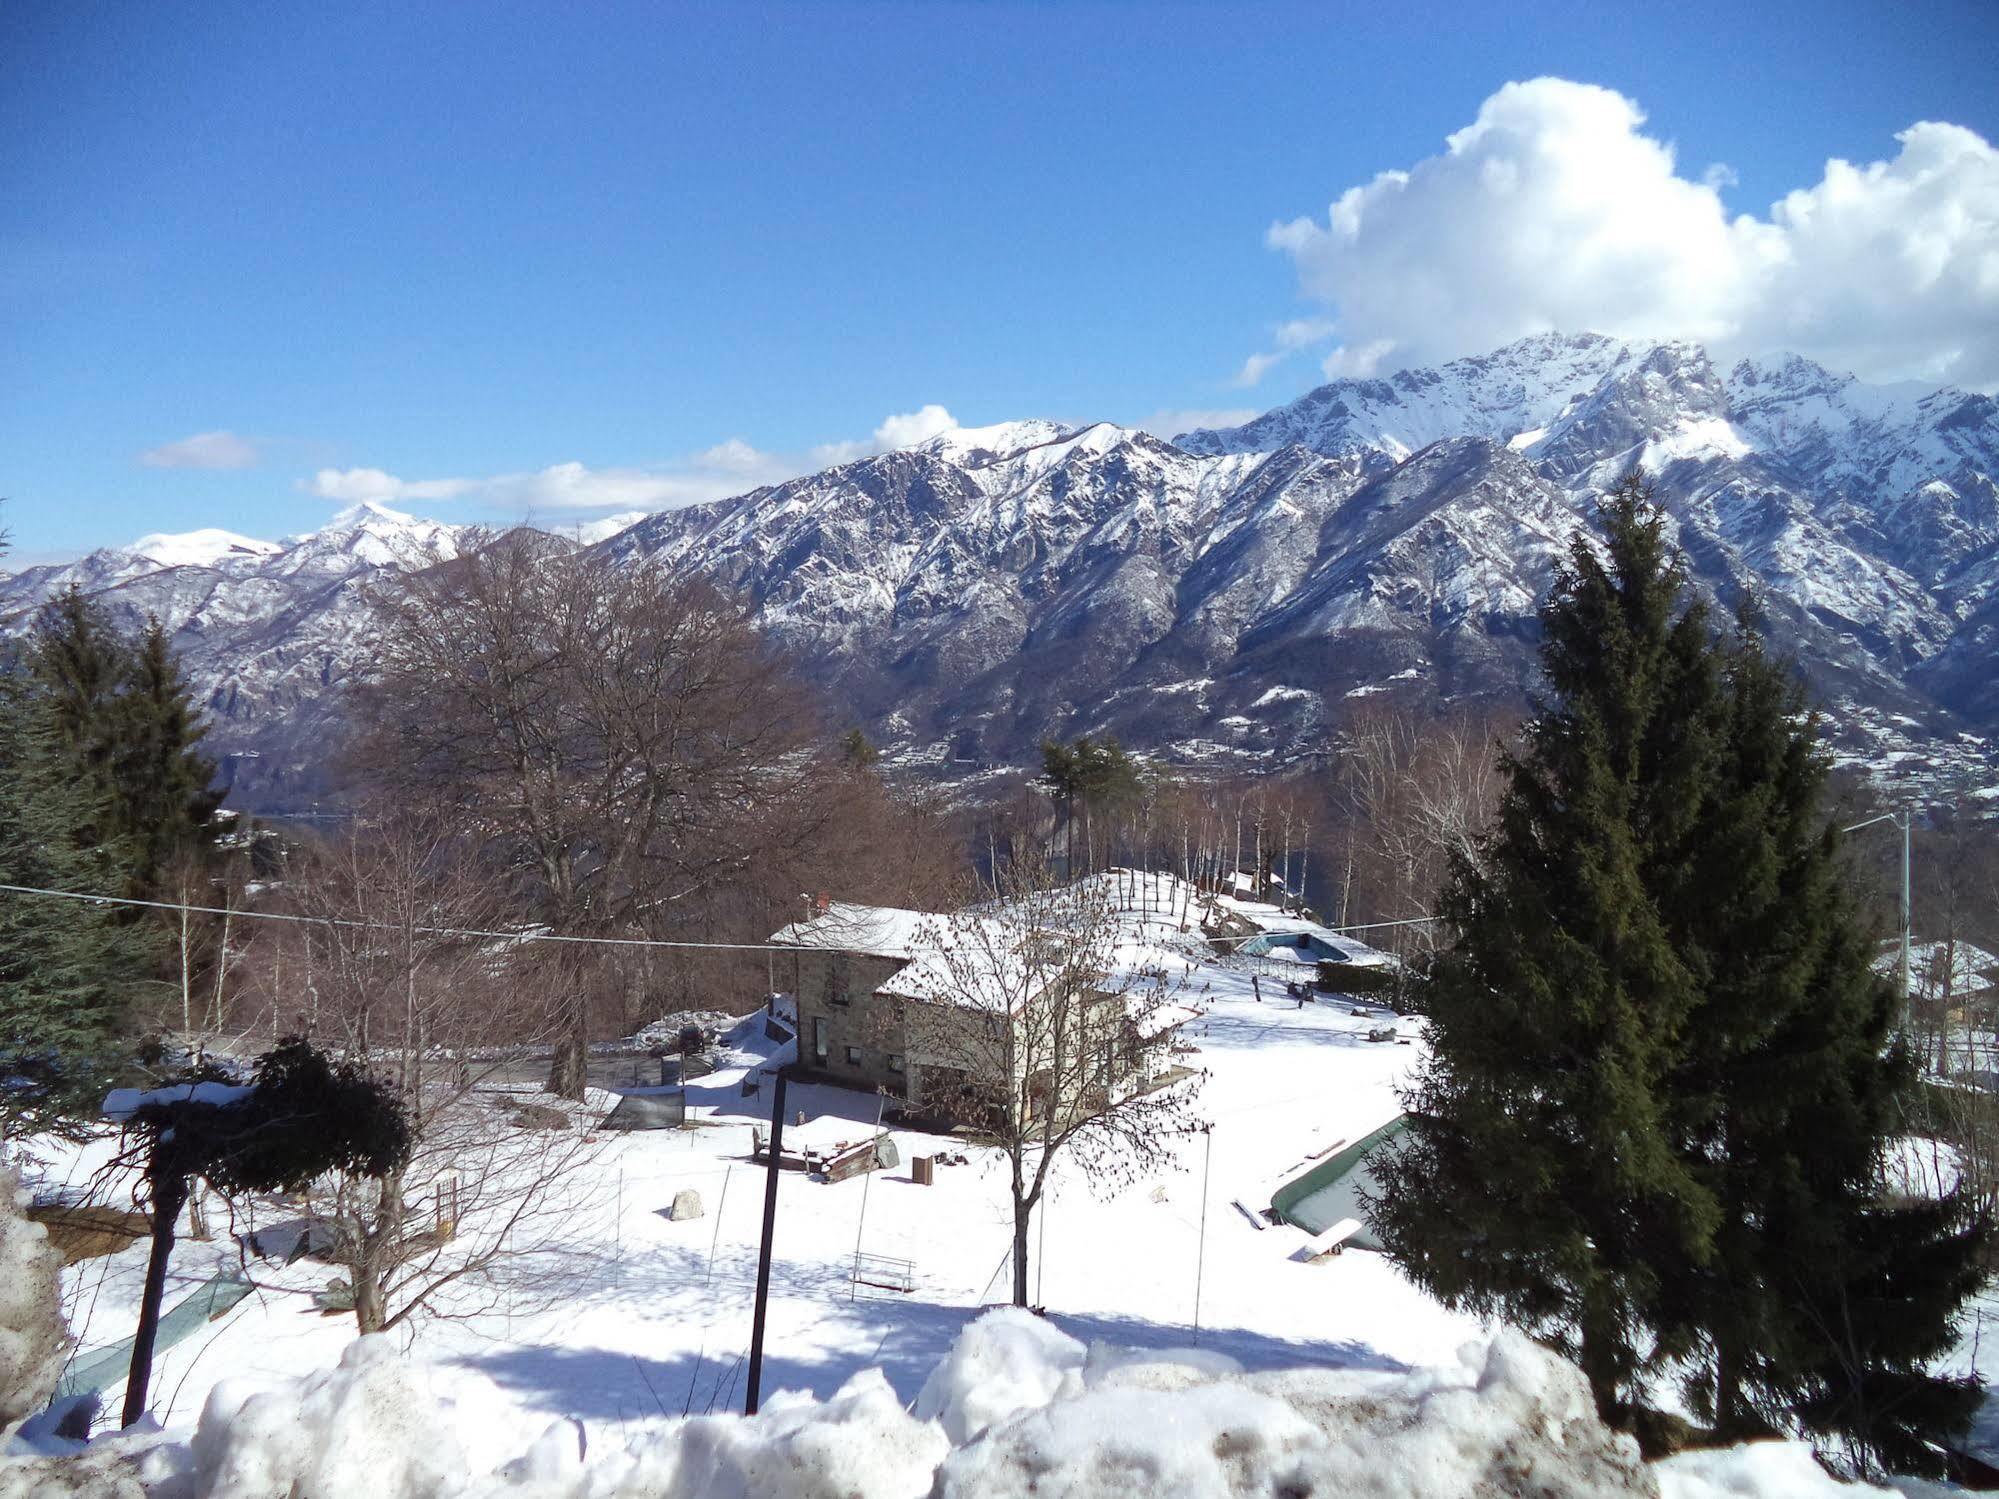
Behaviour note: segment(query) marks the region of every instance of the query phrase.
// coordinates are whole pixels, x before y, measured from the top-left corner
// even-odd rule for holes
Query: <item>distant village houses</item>
[[[798,1072],[819,1080],[884,1092],[890,1112],[954,1123],[977,1123],[980,1113],[1010,1093],[1030,1117],[1043,1108],[1067,1112],[1099,1107],[1110,1091],[1144,1087],[1170,1067],[1171,1033],[1198,1012],[1173,1004],[1134,1004],[1126,985],[1105,971],[1082,971],[1032,948],[1040,941],[1060,942],[1061,933],[1038,937],[1030,926],[1001,916],[956,915],[821,900],[800,920],[772,934],[772,944],[793,952],[778,959],[780,983],[788,976],[798,1006]]]

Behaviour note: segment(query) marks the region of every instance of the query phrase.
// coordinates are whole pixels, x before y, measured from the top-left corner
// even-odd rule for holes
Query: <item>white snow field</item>
[[[245,1265],[257,1289],[232,1310],[156,1358],[150,1490],[182,1496],[781,1495],[1019,1494],[1293,1494],[1652,1493],[1687,1495],[1811,1495],[1817,1469],[1788,1445],[1640,1470],[1589,1421],[1572,1369],[1437,1305],[1379,1255],[1356,1249],[1313,1265],[1293,1260],[1304,1231],[1251,1222],[1278,1182],[1395,1116],[1396,1090],[1423,1050],[1413,1022],[1395,1028],[1410,1044],[1367,1040],[1384,1022],[1345,1003],[1293,1003],[1268,976],[1256,1001],[1247,963],[1213,962],[1166,917],[1163,878],[1131,921],[1123,961],[1166,965],[1201,1016],[1183,1031],[1207,1076],[1196,1107],[1212,1129],[1180,1143],[1169,1166],[1106,1198],[1075,1168],[1060,1172],[1036,1235],[1030,1286],[1048,1316],[975,1320],[1006,1293],[1009,1208],[996,1152],[897,1129],[902,1166],[830,1185],[788,1171],[780,1177],[761,1416],[747,1423],[723,1413],[741,1411],[765,1173],[749,1162],[751,1125],[767,1125],[771,1090],[745,1097],[744,1082],[791,1053],[764,1037],[760,1015],[735,1027],[722,1070],[689,1085],[686,1130],[606,1135],[568,1188],[555,1295],[529,1295],[506,1275],[454,1287],[436,1316],[357,1344],[351,1315],[321,1315],[310,1298],[336,1273],[321,1262],[245,1258],[219,1210],[210,1241],[180,1240],[171,1267],[168,1308],[216,1273]],[[145,1259],[144,1243],[64,1271],[64,1303],[83,1357],[132,1333]],[[790,1088],[787,1112],[872,1126],[874,1095],[807,1084]],[[35,1185],[82,1184],[112,1153],[109,1140],[44,1161]],[[854,1284],[856,1253],[909,1262],[910,1292]],[[915,1185],[907,1162],[949,1148],[970,1157]],[[665,1212],[683,1188],[701,1194],[703,1215],[674,1223]],[[283,1208],[259,1203],[234,1233],[281,1224]],[[1522,1471],[1543,1486],[1484,1488],[1476,1475]]]

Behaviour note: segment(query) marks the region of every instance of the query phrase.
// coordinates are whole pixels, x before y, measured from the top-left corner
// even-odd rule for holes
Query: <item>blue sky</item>
[[[298,4],[100,5],[77,2],[0,10],[0,514],[23,560],[209,524],[269,537],[313,527],[347,499],[374,496],[450,520],[529,512],[550,522],[717,492],[894,438],[886,419],[937,405],[967,425],[1029,415],[1172,425],[1171,412],[1265,409],[1326,378],[1468,351],[1469,342],[1550,320],[1683,331],[1749,346],[1785,333],[1874,377],[1923,372],[1990,385],[1999,354],[1949,331],[1999,314],[1947,274],[1922,304],[1860,307],[1838,327],[1773,320],[1770,305],[1825,305],[1848,239],[1795,247],[1768,220],[1774,199],[1822,183],[1828,157],[1889,165],[1877,197],[1903,172],[1957,228],[1953,267],[1991,252],[1988,142],[1999,140],[1999,7],[1989,3],[1455,6]],[[1546,75],[1611,90],[1645,114],[1621,124],[1582,92],[1504,95],[1481,150],[1537,151],[1551,201],[1612,197],[1590,183],[1647,175],[1622,157],[1577,166],[1565,142],[1601,135],[1672,144],[1671,180],[1617,208],[1626,226],[1650,217],[1702,279],[1740,281],[1732,301],[1684,292],[1632,305],[1628,264],[1613,257],[1590,274],[1524,260],[1478,304],[1419,312],[1394,278],[1438,248],[1433,274],[1477,281],[1510,227],[1461,216],[1442,168],[1366,200],[1369,229],[1349,243],[1326,218],[1336,196],[1439,156],[1507,82]],[[1920,146],[1897,144],[1917,120],[1963,127]],[[1810,287],[1769,280],[1777,263],[1817,266]]]

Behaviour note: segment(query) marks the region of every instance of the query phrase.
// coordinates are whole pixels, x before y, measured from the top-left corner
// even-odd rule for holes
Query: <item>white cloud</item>
[[[1231,383],[1238,388],[1249,388],[1258,384],[1269,369],[1282,362],[1284,354],[1280,352],[1258,352],[1248,356]]]
[[[914,446],[960,425],[945,407],[934,403],[925,405],[915,412],[888,416],[875,431],[874,440],[878,450],[887,451]]]
[[[1762,217],[1728,214],[1721,197],[1733,173],[1712,165],[1697,180],[1679,174],[1671,144],[1644,133],[1640,107],[1614,90],[1553,78],[1508,83],[1484,102],[1474,123],[1448,137],[1445,152],[1341,193],[1324,217],[1272,225],[1266,243],[1293,258],[1303,292],[1333,309],[1341,345],[1326,361],[1328,371],[1359,374],[1482,351],[1527,334],[1551,330],[1702,339],[1723,355],[1789,349],[1874,380],[1917,378],[1988,387],[1999,384],[1999,151],[1972,130],[1926,121],[1901,132],[1894,158],[1860,165],[1832,159],[1818,184],[1788,193]],[[1280,340],[1276,354],[1252,356],[1242,374],[1259,376],[1288,349]]]
[[[914,412],[889,415],[875,430],[870,439],[845,440],[817,445],[806,454],[810,464],[800,471],[809,471],[851,462],[880,453],[911,447],[948,431],[957,429],[960,424],[945,407],[934,403],[925,405]]]
[[[1239,388],[1252,387],[1260,382],[1264,374],[1291,353],[1337,336],[1340,324],[1330,317],[1311,317],[1291,320],[1278,325],[1273,331],[1274,350],[1256,353],[1248,357],[1232,383]]]
[[[592,468],[573,460],[533,471],[409,481],[378,468],[322,469],[298,486],[310,494],[342,504],[462,500],[511,513],[532,514],[559,511],[651,512],[726,498],[836,464],[919,442],[959,425],[945,408],[931,403],[914,412],[888,416],[869,439],[823,444],[799,454],[768,452],[734,437],[677,461],[652,467]]]
[[[233,470],[253,467],[261,457],[255,443],[226,429],[199,433],[149,449],[139,455],[139,462],[148,467],[174,469]]]
[[[412,500],[445,500],[456,499],[469,492],[477,481],[454,479],[408,482],[377,468],[353,468],[342,470],[323,468],[302,485],[309,493],[347,505],[369,502],[388,504]]]

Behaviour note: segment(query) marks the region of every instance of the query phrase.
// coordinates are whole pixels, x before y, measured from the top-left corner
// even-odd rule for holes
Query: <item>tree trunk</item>
[[[385,1325],[385,1311],[379,1276],[375,1272],[372,1249],[364,1247],[352,1268],[353,1278],[354,1308],[358,1332],[363,1335],[381,1332]]]
[[[1717,1433],[1727,1440],[1737,1433],[1747,1434],[1741,1408],[1742,1359],[1732,1338],[1717,1338],[1716,1358],[1715,1424]]]
[[[192,1030],[192,998],[191,914],[187,908],[188,896],[184,886],[181,892],[183,904],[180,913],[180,953],[182,1030],[185,1035]]]
[[[1616,1364],[1617,1342],[1606,1311],[1600,1305],[1600,1296],[1594,1292],[1586,1292],[1580,1318],[1580,1367],[1589,1385],[1599,1416],[1608,1424],[1615,1425],[1619,1410]]]
[[[168,1264],[174,1243],[176,1222],[188,1196],[189,1182],[184,1177],[171,1177],[154,1184],[150,1254],[128,1376],[121,1426],[130,1427],[145,1415],[154,1349]]]
[[[1025,1308],[1029,1305],[1028,1294],[1028,1239],[1032,1208],[1016,1190],[1014,1202],[1013,1243],[1013,1305]]]
[[[553,1054],[548,1091],[556,1096],[574,1101],[582,1101],[587,1084],[587,1065],[589,1053],[589,1005],[586,991],[579,987],[570,1004],[565,1033],[557,1039]]]
[[[404,1206],[402,1192],[404,1173],[397,1169],[381,1179],[377,1189],[377,1226],[374,1234],[360,1233],[349,1267],[358,1332],[364,1335],[387,1329],[387,1306],[383,1282],[385,1269],[392,1263],[403,1240]]]
[[[229,965],[229,948],[232,912],[228,893],[225,886],[224,909],[220,938],[216,959],[216,971],[213,1001],[213,1012],[208,1024],[208,1029],[220,1032],[224,1020],[225,986]]]

